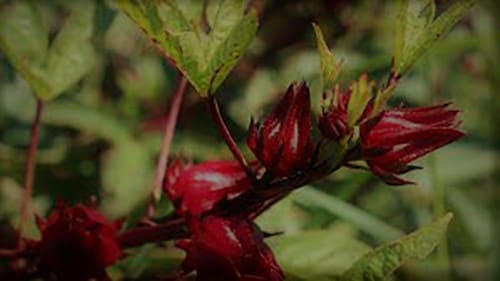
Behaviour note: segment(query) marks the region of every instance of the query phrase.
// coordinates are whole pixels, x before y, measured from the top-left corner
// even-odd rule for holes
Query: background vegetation
[[[290,274],[299,278],[309,277],[310,272],[320,275],[344,270],[371,247],[413,231],[449,211],[455,215],[448,232],[447,239],[427,261],[409,263],[396,272],[394,280],[495,280],[494,271],[500,262],[495,225],[498,213],[499,191],[491,174],[499,169],[494,157],[499,133],[497,120],[499,81],[499,16],[493,2],[477,5],[445,38],[434,45],[401,82],[391,104],[426,105],[449,101],[462,110],[463,129],[469,133],[465,138],[423,159],[418,164],[426,168],[409,174],[418,185],[389,188],[369,173],[343,169],[328,178],[292,195],[258,220],[265,231],[284,231],[288,234],[269,239],[278,260]],[[58,199],[78,203],[97,194],[103,212],[111,218],[117,219],[141,209],[151,187],[155,156],[159,150],[166,109],[178,76],[176,69],[161,56],[136,25],[110,2],[70,1],[51,0],[38,3],[46,30],[19,30],[20,34],[32,38],[35,49],[39,32],[48,32],[53,57],[68,52],[76,55],[70,65],[55,66],[46,75],[58,78],[55,86],[65,93],[47,105],[41,132],[40,150],[36,172],[35,207],[43,215]],[[313,108],[319,109],[320,95],[319,57],[311,22],[321,25],[326,40],[343,63],[342,82],[344,86],[364,72],[381,81],[390,68],[395,24],[395,4],[391,1],[320,1],[278,0],[274,1],[255,1],[259,8],[260,28],[248,51],[217,92],[232,132],[243,145],[250,116],[262,116],[292,81],[305,80],[312,89]],[[10,64],[4,54],[0,52],[0,245],[7,245],[13,237],[12,228],[18,218],[25,150],[29,140],[29,128],[35,107],[31,89]],[[191,88],[182,107],[173,150],[197,161],[231,157],[209,116],[204,104]],[[173,249],[165,250],[144,246],[134,258],[127,259],[110,270],[116,276],[136,276],[168,271],[177,265],[180,253]],[[76,9],[80,25],[65,26]],[[436,1],[438,12],[452,1]],[[27,231],[33,238],[38,236],[33,224]],[[73,79],[81,81],[67,89],[66,84]],[[164,214],[172,210],[167,202],[163,202]],[[69,27],[71,36],[61,36]]]

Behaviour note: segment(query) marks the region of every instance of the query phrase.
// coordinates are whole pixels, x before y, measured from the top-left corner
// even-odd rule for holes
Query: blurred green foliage
[[[52,1],[31,1],[12,11],[2,6],[0,21],[0,91],[0,221],[3,225],[16,224],[25,153],[28,141],[30,121],[34,112],[34,94],[45,100],[55,99],[47,105],[43,122],[35,185],[35,211],[43,215],[56,200],[85,201],[92,195],[97,195],[103,212],[111,218],[120,218],[142,208],[152,185],[152,176],[169,98],[178,77],[176,70],[113,1]],[[494,221],[490,214],[490,199],[498,192],[490,177],[495,168],[491,115],[487,109],[497,91],[493,82],[495,57],[493,14],[483,5],[477,5],[456,27],[418,60],[401,82],[389,103],[417,106],[449,101],[462,110],[463,128],[469,136],[420,161],[425,170],[412,172],[409,176],[417,185],[396,188],[385,186],[368,173],[343,169],[284,200],[259,219],[259,223],[265,231],[286,231],[285,235],[273,237],[269,241],[283,267],[297,280],[314,265],[317,274],[342,272],[376,245],[412,231],[451,211],[456,215],[450,224],[446,243],[426,261],[408,263],[393,274],[394,280],[495,280],[492,275],[492,246],[495,242]],[[393,1],[321,1],[278,0],[274,1],[255,1],[260,20],[260,27],[248,50],[217,91],[231,130],[244,148],[245,134],[250,117],[263,115],[292,81],[305,80],[311,88],[314,110],[319,111],[321,98],[320,60],[311,23],[316,22],[321,27],[326,42],[342,65],[339,81],[344,87],[364,72],[381,82],[388,76],[396,42],[398,5]],[[182,154],[197,161],[232,157],[210,120],[202,100],[191,88],[183,105],[171,155]],[[135,250],[137,254],[109,270],[113,276],[150,276],[171,271],[180,260],[180,253],[172,247],[167,250],[145,246]],[[437,19],[454,1],[437,1],[425,16]],[[33,224],[27,231],[33,236],[37,235]],[[407,46],[401,46],[397,52],[408,53]],[[406,17],[411,25],[420,23],[410,17]],[[4,38],[18,42],[11,46]],[[313,256],[303,256],[310,248]],[[36,11],[40,17],[28,16]]]

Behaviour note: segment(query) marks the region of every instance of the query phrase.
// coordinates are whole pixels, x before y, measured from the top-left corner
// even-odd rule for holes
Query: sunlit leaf
[[[335,83],[339,75],[342,67],[328,47],[325,41],[321,30],[319,26],[313,23],[313,27],[316,35],[317,46],[320,56],[323,90],[331,89]]]
[[[48,42],[48,34],[35,3],[31,1],[17,1],[2,5],[0,20],[0,47],[23,78],[27,80],[37,97],[46,100],[52,99],[65,91],[81,79],[88,71],[92,65],[94,57],[94,51],[90,39],[92,32],[93,25],[94,5],[92,1],[83,1],[74,9],[66,22],[49,47]]]
[[[43,94],[49,91],[49,87],[48,82],[44,80],[42,69],[43,64],[46,58],[48,46],[48,35],[37,6],[31,1],[12,1],[8,3],[2,3],[0,7],[0,47],[17,71],[27,80],[34,91]]]
[[[435,42],[451,30],[451,29],[467,12],[475,3],[475,0],[459,0],[455,1],[443,12],[436,17],[436,9],[434,1],[416,1],[400,0],[399,10],[397,14],[395,26],[395,35],[394,69],[397,73],[402,74],[408,70],[422,54],[426,52],[431,46]]]
[[[138,248],[134,255],[124,261],[125,276],[132,278],[139,278],[140,276],[149,265],[152,261],[151,252],[155,248],[153,244],[147,244],[139,248]]]
[[[252,8],[246,9],[245,0],[226,0],[210,1],[206,13],[205,27],[201,26],[203,15],[186,12],[185,6],[178,4],[175,0],[159,1],[142,1],[120,0],[119,3],[122,10],[139,25],[152,41],[158,45],[160,52],[172,60],[188,79],[201,96],[213,94],[245,51],[255,34],[258,22],[256,11]],[[198,1],[197,6],[203,5],[202,1]],[[196,10],[191,3],[190,8]]]
[[[51,87],[50,91],[45,95],[39,97],[47,100],[53,98],[66,90],[81,79],[90,69],[93,65],[95,54],[91,41],[93,25],[94,6],[93,1],[81,1],[74,10],[52,43],[50,49],[47,59],[45,77]]]
[[[371,99],[374,83],[373,81],[370,81],[367,75],[362,75],[359,79],[352,84],[351,87],[352,92],[349,101],[347,111],[348,109],[348,122],[349,126],[353,127],[362,115],[367,105]]]
[[[429,255],[442,240],[446,232],[449,223],[453,216],[450,212],[448,214],[432,223],[396,241],[381,246],[365,255],[359,260],[347,271],[343,275],[339,280],[345,281],[349,280],[356,281],[383,280],[403,264],[409,260],[414,259],[422,259]]]

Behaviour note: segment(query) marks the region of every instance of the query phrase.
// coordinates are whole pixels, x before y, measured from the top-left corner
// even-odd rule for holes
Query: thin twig
[[[41,117],[43,113],[44,104],[42,100],[37,99],[37,104],[35,116],[31,125],[29,146],[28,148],[26,162],[24,180],[24,192],[21,207],[21,218],[19,223],[18,234],[19,235],[18,242],[18,247],[20,247],[22,242],[21,236],[26,222],[29,218],[31,201],[32,201],[34,178],[37,150],[38,152],[39,132],[41,120]]]
[[[152,203],[147,215],[152,216],[155,210],[155,204],[162,189],[162,187],[169,155],[174,133],[177,122],[180,109],[185,91],[187,87],[187,80],[183,75],[179,82],[171,102],[166,123],[164,129],[163,138],[160,151],[160,155],[157,163],[154,180],[154,184],[152,196]]]
[[[235,141],[225,123],[216,99],[214,96],[209,96],[207,101],[212,118],[216,124],[219,131],[223,137],[228,147],[234,156],[246,173],[249,178],[253,181],[255,180],[255,176],[253,171],[249,165],[247,161],[238,147]]]

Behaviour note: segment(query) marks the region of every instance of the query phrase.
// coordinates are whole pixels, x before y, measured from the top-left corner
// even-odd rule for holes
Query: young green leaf
[[[380,113],[382,111],[383,111],[385,106],[392,95],[397,85],[397,83],[391,83],[390,81],[391,84],[384,88],[380,89],[377,90],[373,104],[373,108],[370,115],[373,117]]]
[[[137,249],[135,253],[126,259],[122,262],[122,266],[125,272],[125,276],[138,279],[144,272],[152,262],[153,258],[151,254],[155,247],[154,244],[147,244]]]
[[[29,1],[16,1],[2,5],[0,20],[0,47],[12,64],[21,75],[28,82],[38,98],[48,101],[54,98],[65,91],[78,81],[90,70],[94,56],[94,51],[90,39],[92,33],[94,10],[94,5],[92,1],[84,1],[75,8],[49,48],[48,35],[35,2]]]
[[[211,1],[205,11],[201,8],[203,1],[194,2],[189,5],[183,5],[173,0],[157,1],[133,0],[119,0],[120,7],[130,18],[136,22],[153,42],[157,44],[161,52],[176,64],[200,95],[205,96],[213,94],[227,76],[247,48],[256,33],[258,22],[256,11],[251,8],[247,10],[245,5],[246,1],[240,0],[223,0]],[[199,10],[201,13],[192,13]]]
[[[375,85],[373,81],[370,81],[367,75],[363,74],[358,80],[352,83],[351,88],[351,97],[350,97],[347,110],[348,110],[348,123],[350,127],[354,126],[359,119],[362,115],[364,111],[372,96],[372,92]]]
[[[323,90],[331,89],[335,83],[340,73],[341,69],[341,64],[336,59],[333,53],[329,49],[325,41],[321,30],[319,26],[313,23],[313,27],[316,35],[317,45],[318,50],[320,55],[320,59],[322,76],[322,80]]]
[[[433,0],[425,1],[416,1],[400,0],[398,12],[396,18],[395,32],[394,71],[399,74],[404,74],[415,63],[417,59],[431,47],[431,45],[451,30],[451,29],[465,14],[475,3],[475,0],[459,0],[455,1],[443,12],[435,18],[436,10],[435,4]]]
[[[359,260],[347,271],[343,275],[339,280],[346,281],[360,281],[383,280],[408,260],[413,259],[422,259],[429,255],[433,250],[442,240],[446,232],[449,223],[453,216],[450,212],[448,214],[428,225],[398,240],[382,246],[368,253]]]
[[[0,7],[0,47],[2,51],[10,61],[14,67],[29,84],[36,93],[44,93],[49,91],[49,86],[42,76],[42,66],[48,51],[48,36],[40,14],[35,4],[31,1],[15,1],[17,2],[2,3]]]
[[[57,35],[50,47],[46,63],[45,78],[51,87],[49,92],[39,98],[47,100],[52,99],[69,88],[81,79],[92,68],[95,54],[91,41],[93,27],[94,5],[92,1],[82,1],[74,9],[66,22]]]

